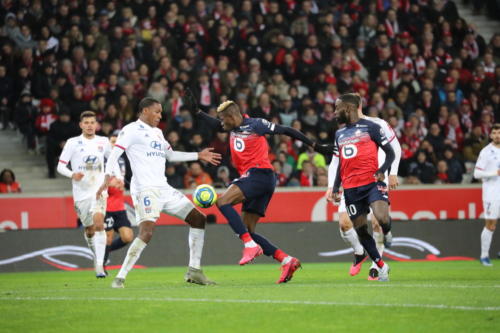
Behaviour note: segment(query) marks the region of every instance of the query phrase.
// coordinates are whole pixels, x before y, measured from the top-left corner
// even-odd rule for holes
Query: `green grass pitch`
[[[109,288],[116,271],[112,271],[107,279],[96,280],[91,271],[0,274],[0,332],[254,332],[427,332],[498,332],[500,328],[500,261],[496,260],[491,268],[483,267],[477,262],[391,262],[391,281],[386,283],[366,280],[369,264],[365,264],[360,275],[353,277],[348,276],[349,263],[321,264],[306,263],[289,284],[275,285],[279,275],[278,265],[263,264],[243,266],[211,266],[203,268],[207,275],[219,283],[215,286],[198,286],[183,282],[184,267],[136,269],[131,272],[126,282],[126,289],[116,290]]]

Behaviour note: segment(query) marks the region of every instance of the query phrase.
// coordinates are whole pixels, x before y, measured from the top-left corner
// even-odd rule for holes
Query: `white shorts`
[[[499,218],[500,218],[500,201],[483,201],[484,214],[484,218],[486,219],[490,219],[495,220]]]
[[[93,218],[94,214],[99,213],[105,215],[106,211],[107,197],[107,193],[103,193],[98,201],[93,197],[83,200],[75,202],[74,205],[76,213],[84,227],[88,227],[93,225]]]
[[[137,225],[138,224],[144,221],[150,221],[155,222],[160,217],[160,213],[165,213],[176,217],[184,221],[189,213],[195,208],[194,204],[181,192],[173,188],[168,188],[164,189],[147,189],[134,194],[132,197],[135,209]]]

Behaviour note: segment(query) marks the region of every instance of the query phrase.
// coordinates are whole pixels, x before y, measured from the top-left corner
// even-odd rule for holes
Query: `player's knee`
[[[85,228],[85,232],[86,236],[90,238],[94,236],[95,232],[95,229],[93,225],[92,226],[86,227]]]
[[[357,234],[360,239],[367,237],[371,237],[368,231],[368,226],[365,224],[362,225],[355,228]]]
[[[106,241],[106,245],[109,246],[112,244],[113,239],[109,237],[108,237]]]
[[[496,227],[496,223],[489,223],[491,224],[487,224],[486,227],[489,230],[493,232],[494,230],[495,232]]]
[[[339,222],[339,226],[341,230],[341,231],[345,232],[349,230],[353,227],[352,223],[347,214],[348,213],[341,213],[340,215]]]
[[[130,234],[127,234],[120,236],[122,241],[123,241],[123,242],[128,244],[128,243],[132,242],[133,238],[133,233],[128,233]]]

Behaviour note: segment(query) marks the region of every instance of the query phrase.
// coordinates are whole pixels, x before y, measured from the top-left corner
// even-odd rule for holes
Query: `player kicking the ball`
[[[481,251],[480,262],[485,266],[492,266],[489,256],[489,252],[493,234],[496,227],[497,220],[500,216],[500,128],[500,124],[493,124],[490,135],[492,142],[482,149],[476,164],[474,172],[474,177],[478,179],[482,179],[482,196],[484,209],[485,225],[481,234]]]
[[[84,237],[89,247],[94,254],[95,273],[97,278],[105,278],[106,274],[103,267],[103,262],[106,245],[106,234],[104,230],[104,217],[106,210],[106,204],[107,192],[102,192],[97,198],[95,194],[104,179],[104,157],[110,154],[111,147],[108,138],[96,135],[97,122],[95,113],[91,111],[84,111],[80,117],[80,127],[82,131],[82,135],[68,139],[59,158],[57,170],[60,174],[72,179],[73,198],[75,210],[85,229]],[[71,171],[67,166],[71,163]]]
[[[389,267],[382,259],[376,247],[375,241],[368,232],[367,221],[367,215],[371,208],[385,235],[389,233],[391,225],[389,215],[387,190],[384,173],[388,170],[395,158],[395,154],[382,128],[374,122],[359,117],[358,110],[361,104],[360,96],[353,94],[343,94],[336,101],[336,114],[340,123],[346,123],[345,127],[337,131],[335,135],[335,143],[334,155],[339,157],[339,164],[336,171],[335,182],[332,190],[335,201],[339,202],[341,198],[339,191],[341,183],[344,190],[345,204],[347,212],[353,224],[361,244],[372,260],[379,269],[379,281],[388,281]],[[379,168],[378,163],[378,148],[382,149],[386,155],[385,163]]]
[[[137,222],[139,226],[139,233],[130,246],[121,268],[112,284],[112,288],[123,288],[125,279],[128,273],[139,258],[142,252],[152,237],[156,221],[159,217],[161,212],[175,216],[185,221],[190,225],[189,236],[190,259],[188,271],[185,276],[185,281],[204,285],[215,284],[206,278],[201,269],[200,263],[203,249],[206,216],[196,209],[193,204],[188,198],[168,184],[165,175],[165,167],[167,159],[172,162],[192,161],[200,159],[215,165],[220,163],[221,155],[213,152],[208,148],[198,153],[190,153],[173,151],[170,145],[165,139],[161,130],[156,128],[161,118],[162,106],[158,101],[152,98],[143,98],[139,104],[139,119],[123,128],[119,134],[117,141],[106,164],[104,183],[97,192],[97,198],[110,185],[111,171],[121,154],[125,151],[130,162],[133,175],[131,181],[131,193],[135,208]]]
[[[354,249],[354,261],[350,269],[350,275],[355,276],[360,272],[362,263],[366,260],[367,255],[363,248],[355,231],[352,222],[347,213],[344,195],[342,196],[338,210],[339,214],[339,223],[341,238]],[[389,175],[385,174],[388,179],[389,185],[389,189],[394,190],[398,185],[398,180],[397,176],[401,154],[401,148],[394,131],[387,122],[380,118],[370,117],[363,115],[361,101],[358,108],[358,114],[359,118],[371,121],[379,125],[383,129],[384,133],[395,153],[395,158],[390,168]],[[373,215],[371,221],[372,222],[373,236],[375,240],[377,249],[381,257],[386,246],[389,247],[392,240],[392,236],[391,232],[384,236],[380,225]],[[326,193],[327,200],[333,202],[333,196],[332,191],[335,180],[336,172],[339,161],[339,156],[333,156],[329,167],[328,184],[328,189]],[[373,261],[369,273],[368,280],[378,280],[378,266]],[[378,149],[378,164],[380,168],[385,163],[385,153],[382,149]]]
[[[318,146],[303,134],[289,127],[283,126],[269,122],[264,119],[243,117],[237,104],[232,101],[226,101],[217,108],[218,119],[213,118],[198,109],[192,93],[188,90],[186,94],[193,110],[204,123],[219,131],[230,131],[230,147],[232,160],[241,177],[235,180],[218,200],[217,205],[221,213],[225,216],[233,230],[244,243],[243,257],[238,264],[244,265],[263,254],[272,257],[281,263],[282,272],[277,283],[285,283],[292,279],[294,273],[301,265],[299,260],[289,255],[269,242],[266,238],[255,232],[257,222],[263,216],[274,192],[276,184],[275,174],[268,156],[269,149],[265,134],[284,134],[301,141],[326,154],[332,153],[333,147],[329,151],[327,146]],[[241,217],[232,206],[243,202]]]

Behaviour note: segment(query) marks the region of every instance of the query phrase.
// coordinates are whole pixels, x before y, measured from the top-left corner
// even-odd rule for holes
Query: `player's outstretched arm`
[[[215,153],[213,152],[214,148],[205,148],[205,149],[198,153],[198,158],[203,161],[207,162],[213,165],[219,165],[221,162],[222,157],[219,153]]]
[[[217,119],[210,116],[204,112],[199,109],[198,104],[194,95],[190,88],[186,88],[184,92],[184,99],[186,106],[194,116],[213,129],[221,132],[224,131],[221,122]]]
[[[291,127],[272,123],[270,123],[273,130],[270,134],[282,134],[301,141],[306,144],[314,148],[314,150],[324,155],[333,155],[333,145],[327,144],[319,144],[313,141],[301,132]]]
[[[500,176],[500,169],[488,171],[481,169],[477,166],[476,166],[474,170],[474,178],[479,179],[491,178],[492,177]]]
[[[215,148],[206,148],[200,152],[187,152],[175,151],[168,149],[166,151],[167,159],[171,162],[183,162],[194,161],[199,159],[205,161],[214,165],[218,165],[222,159],[221,155],[212,151]]]

